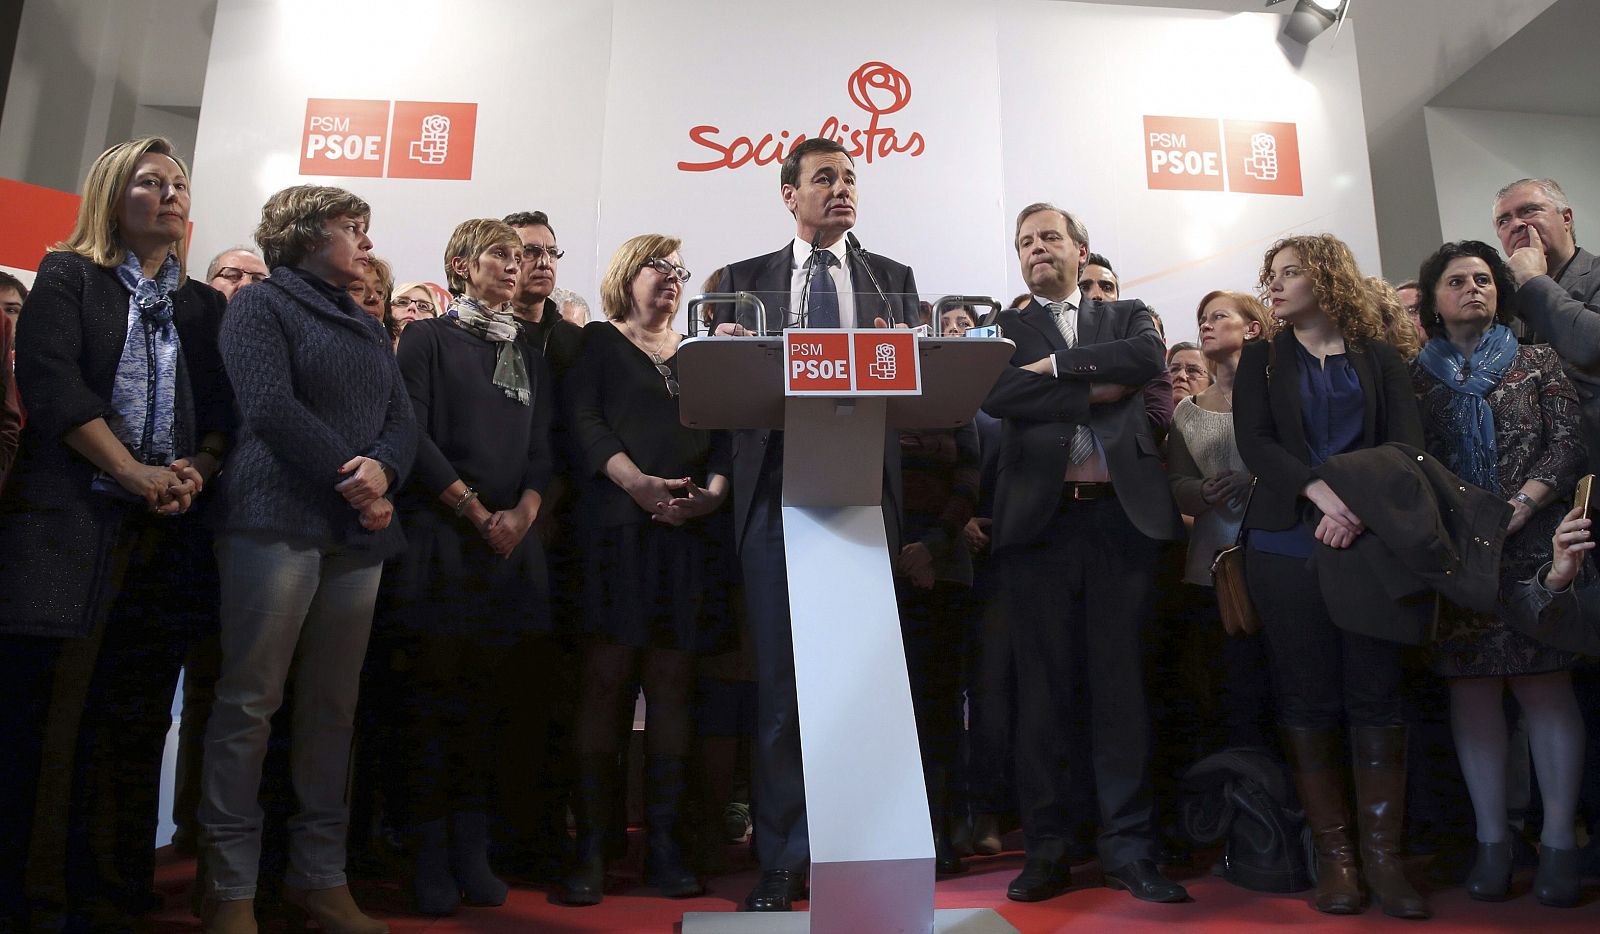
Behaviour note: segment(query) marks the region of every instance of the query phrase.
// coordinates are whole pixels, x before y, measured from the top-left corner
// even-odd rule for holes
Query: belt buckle
[[[1085,495],[1089,490],[1092,484],[1086,483],[1075,483],[1072,489],[1072,500],[1076,502],[1085,502],[1092,501],[1098,497],[1094,494]]]

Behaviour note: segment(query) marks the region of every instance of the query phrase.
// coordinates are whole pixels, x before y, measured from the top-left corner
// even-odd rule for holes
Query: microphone
[[[869,254],[862,247],[853,232],[846,232],[847,253],[856,255],[867,274],[880,300],[888,324],[892,327],[896,324],[894,313],[887,300],[886,294],[868,259]]]
[[[800,297],[798,319],[799,327],[804,328],[809,324],[809,318],[808,299],[813,269],[823,232],[819,229],[815,232],[810,245],[811,250],[803,267],[804,272],[802,290]]]

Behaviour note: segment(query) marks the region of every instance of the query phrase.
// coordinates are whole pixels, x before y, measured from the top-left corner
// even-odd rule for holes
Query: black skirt
[[[551,631],[548,572],[543,548],[537,533],[531,529],[508,558],[497,555],[465,520],[431,508],[404,515],[407,550],[386,566],[379,601],[379,618],[384,624],[438,634],[452,634],[476,638],[494,644],[509,644],[524,635]]]
[[[724,570],[732,553],[718,533],[724,524],[712,517],[676,527],[652,521],[585,529],[583,533],[584,573],[584,629],[587,636],[598,641],[629,646],[706,653],[726,652],[734,643],[727,606],[728,586]]]

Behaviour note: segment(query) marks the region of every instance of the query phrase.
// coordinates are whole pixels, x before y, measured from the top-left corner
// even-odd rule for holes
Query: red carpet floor
[[[1570,910],[1545,909],[1528,893],[1532,874],[1522,872],[1514,883],[1512,900],[1499,904],[1472,902],[1459,887],[1430,893],[1435,917],[1427,923],[1390,920],[1374,909],[1358,917],[1332,917],[1310,910],[1303,895],[1269,896],[1245,891],[1199,870],[1174,874],[1187,886],[1195,901],[1178,905],[1150,905],[1101,887],[1098,869],[1092,864],[1073,870],[1077,887],[1049,902],[1025,905],[1008,901],[1003,892],[1022,865],[1021,854],[1009,853],[994,857],[969,859],[970,873],[936,883],[937,906],[942,908],[993,907],[1024,934],[1079,934],[1106,931],[1128,934],[1181,930],[1219,933],[1281,932],[1292,927],[1297,932],[1402,931],[1471,931],[1543,934],[1600,932],[1600,891],[1590,885],[1583,906]],[[639,883],[637,852],[612,876],[606,899],[601,906],[577,909],[555,905],[544,887],[514,886],[508,904],[498,908],[468,908],[448,919],[431,919],[407,913],[405,896],[397,887],[357,883],[356,892],[364,907],[389,921],[393,934],[509,934],[516,931],[543,934],[589,934],[593,932],[673,934],[685,911],[733,911],[758,875],[752,867],[712,879],[706,897],[680,901],[664,900]],[[199,931],[199,925],[186,909],[194,863],[166,856],[158,870],[158,886],[167,898],[167,908],[154,917],[159,930],[177,932]],[[729,853],[748,867],[747,851],[730,849]],[[265,924],[264,932],[286,930],[281,924]]]

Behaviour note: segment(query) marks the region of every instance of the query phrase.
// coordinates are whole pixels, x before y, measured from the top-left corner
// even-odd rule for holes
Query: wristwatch
[[[1538,507],[1536,500],[1524,491],[1520,490],[1511,496],[1511,500],[1522,503],[1527,506],[1530,510],[1537,511]]]

